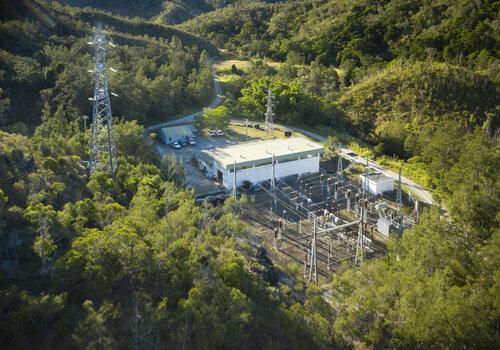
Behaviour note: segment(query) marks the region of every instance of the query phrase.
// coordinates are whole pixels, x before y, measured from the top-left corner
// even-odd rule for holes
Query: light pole
[[[248,124],[248,120],[249,119],[245,118],[245,141],[249,140],[248,139],[248,130],[247,132]]]
[[[87,121],[89,118],[89,116],[85,115],[82,116],[82,117],[84,124],[84,133],[86,133],[86,129]]]

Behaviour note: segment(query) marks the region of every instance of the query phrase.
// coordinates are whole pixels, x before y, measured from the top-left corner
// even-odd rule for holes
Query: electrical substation
[[[329,278],[343,263],[351,266],[361,264],[367,259],[382,256],[386,250],[386,243],[389,233],[399,235],[407,228],[412,227],[418,217],[418,203],[415,207],[417,212],[403,212],[399,184],[395,203],[381,194],[374,195],[365,189],[367,185],[357,178],[345,176],[342,166],[342,161],[339,156],[337,171],[330,173],[322,170],[318,173],[280,178],[273,177],[269,180],[259,182],[257,191],[254,192],[255,200],[252,219],[267,231],[268,242],[276,252],[302,266],[305,279],[309,282],[317,283],[320,278]]]

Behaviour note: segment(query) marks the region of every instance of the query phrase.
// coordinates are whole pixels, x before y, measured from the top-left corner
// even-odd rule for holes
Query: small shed
[[[174,142],[178,142],[184,140],[195,138],[194,133],[197,129],[192,125],[180,125],[178,126],[174,126],[161,128],[158,133],[158,138],[166,144],[171,144]]]
[[[367,191],[373,195],[377,195],[381,194],[385,192],[392,191],[394,190],[394,179],[382,173],[378,172],[373,172],[366,174],[361,174],[360,176],[362,188]]]

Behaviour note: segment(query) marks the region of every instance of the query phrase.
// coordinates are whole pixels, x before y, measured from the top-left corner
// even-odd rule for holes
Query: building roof
[[[371,181],[378,183],[383,182],[390,181],[388,180],[394,181],[394,179],[382,173],[378,172],[372,172],[368,174],[368,180]],[[360,176],[364,181],[365,177],[365,174],[361,174]]]
[[[204,150],[201,153],[214,159],[220,164],[225,167],[229,165],[233,165],[236,160],[238,166],[249,165],[266,165],[261,163],[271,164],[273,154],[278,162],[286,160],[291,157],[309,157],[316,156],[323,151],[324,147],[317,143],[308,140],[304,138],[288,138],[284,139],[275,139],[263,141],[250,142],[231,146]]]
[[[191,125],[181,125],[179,126],[174,126],[162,128],[161,131],[165,137],[165,140],[175,142],[173,141],[178,141],[181,139],[185,139],[187,134],[188,138],[193,136],[194,127]]]

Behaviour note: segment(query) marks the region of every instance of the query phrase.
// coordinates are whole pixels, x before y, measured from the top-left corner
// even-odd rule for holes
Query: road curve
[[[181,122],[184,123],[190,123],[194,122],[195,118],[203,113],[203,109],[194,113],[155,124],[145,128],[144,131],[144,138],[146,139],[148,134],[153,131],[157,130],[164,127],[177,124]],[[212,68],[213,83],[213,87],[215,95],[212,101],[206,108],[213,108],[217,107],[220,103],[222,97],[222,93],[220,85],[218,78],[214,69]],[[210,61],[212,64],[213,62],[211,59]]]

